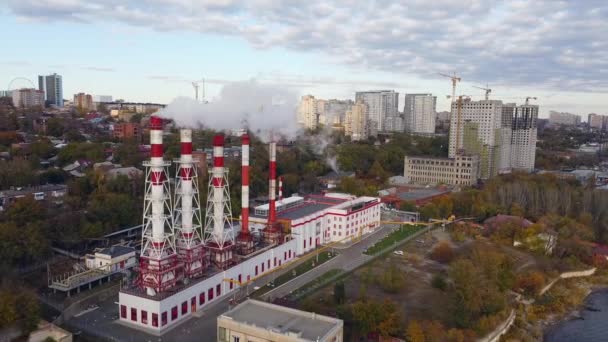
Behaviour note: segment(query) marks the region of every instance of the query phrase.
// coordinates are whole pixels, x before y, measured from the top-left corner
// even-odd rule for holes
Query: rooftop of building
[[[107,255],[111,257],[111,258],[115,258],[124,255],[135,252],[135,249],[130,247],[120,246],[112,246],[103,249],[96,253]]]
[[[308,312],[250,299],[242,303],[220,316],[220,319],[226,319],[235,321],[241,324],[268,330],[280,334],[288,336],[296,336],[302,339],[312,341],[321,340],[343,326],[343,320]]]
[[[379,196],[383,197],[388,196],[393,196],[397,197],[401,200],[406,201],[414,201],[421,200],[450,193],[451,189],[445,186],[431,187],[407,186],[402,186],[398,187],[393,187],[385,189],[378,191]]]
[[[300,201],[300,203],[290,208],[284,209],[286,210],[277,211],[276,215],[277,219],[294,220],[305,217],[320,211],[347,201],[349,198],[335,194],[334,196],[330,195],[309,195],[303,198],[298,196],[295,196],[283,199],[282,201],[291,201],[288,203]],[[268,210],[268,204],[263,204],[263,205],[256,207],[252,216],[257,217],[266,217],[266,215],[262,216],[254,214],[259,210]],[[281,201],[277,201],[277,205],[282,205]]]
[[[0,191],[0,197],[10,197],[30,194],[38,192],[62,191],[67,191],[67,185],[63,184],[47,184],[43,185],[31,187],[19,188],[8,190]]]

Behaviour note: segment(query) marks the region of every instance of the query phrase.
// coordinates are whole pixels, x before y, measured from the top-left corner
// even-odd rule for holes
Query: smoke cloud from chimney
[[[268,140],[271,130],[276,135],[283,135],[289,138],[295,137],[298,130],[296,119],[297,95],[286,88],[275,85],[261,84],[254,79],[251,80],[226,84],[215,99],[205,104],[188,97],[177,97],[165,108],[159,112],[160,116],[173,119],[179,127],[196,127],[201,126],[217,130],[226,130],[242,128],[246,127],[264,140]]]

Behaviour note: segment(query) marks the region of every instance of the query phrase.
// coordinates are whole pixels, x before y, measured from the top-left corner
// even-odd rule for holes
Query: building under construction
[[[224,138],[220,134],[213,139],[213,166],[210,172],[207,204],[204,219],[201,212],[196,167],[196,160],[192,158],[191,130],[181,129],[181,157],[175,161],[177,169],[175,182],[169,182],[169,162],[163,159],[163,120],[152,116],[150,129],[151,159],[144,163],[146,174],[141,253],[137,281],[123,288],[119,294],[119,318],[121,322],[136,327],[152,334],[159,335],[190,317],[194,313],[252,281],[322,244],[359,236],[379,226],[380,216],[379,199],[371,197],[358,198],[342,194],[319,196],[282,198],[281,189],[277,203],[276,147],[272,141],[269,147],[270,170],[269,185],[269,204],[255,208],[255,213],[249,219],[249,138],[245,133],[242,137],[242,211],[241,224],[233,221],[228,180],[228,171],[224,166]]]

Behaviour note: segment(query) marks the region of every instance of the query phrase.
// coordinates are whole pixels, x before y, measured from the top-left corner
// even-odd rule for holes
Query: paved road
[[[82,331],[87,340],[128,341],[212,341],[216,341],[216,318],[223,313],[230,309],[230,295],[198,312],[191,318],[159,337],[117,323],[118,315],[117,296],[99,303],[99,309],[94,310],[73,318],[66,324],[71,331]],[[363,251],[385,236],[393,229],[397,228],[397,225],[383,225],[373,233],[365,237],[359,242],[342,249],[333,249],[340,254],[316,268],[269,292],[265,295],[274,298],[284,296],[313,280],[328,271],[336,268],[349,271],[361,265],[373,257],[363,254]],[[276,274],[263,277],[255,281],[250,287],[262,286],[280,274]],[[291,272],[291,268],[289,268],[280,273]],[[245,295],[246,288],[241,296]],[[75,340],[79,340],[78,335]]]

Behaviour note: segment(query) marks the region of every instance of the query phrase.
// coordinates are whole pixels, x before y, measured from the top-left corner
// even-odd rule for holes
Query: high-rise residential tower
[[[508,155],[507,151],[501,154],[505,137],[509,134],[503,134],[503,128],[507,129],[507,122],[502,120],[502,101],[496,100],[490,100],[472,101],[467,99],[460,102],[460,118],[458,118],[458,112],[459,100],[452,103],[451,119],[449,143],[449,157],[453,158],[458,154],[476,154],[480,156],[480,175],[481,179],[487,179],[497,175],[500,169],[506,164],[504,160],[501,163],[501,157]]]
[[[311,95],[306,95],[301,98],[298,108],[297,114],[297,118],[298,124],[304,128],[309,129],[316,129],[319,123],[319,120],[317,110],[317,100]]]
[[[376,91],[372,91],[356,92],[355,97],[355,101],[361,101],[367,105],[368,109],[368,116],[370,128],[370,133],[375,136],[376,131],[386,131],[386,118],[389,117],[393,118],[398,117],[398,93],[392,90],[378,90]]]
[[[63,97],[62,76],[55,73],[47,76],[38,76],[39,89],[45,93],[45,98],[47,105],[53,105],[63,107]]]
[[[368,135],[367,116],[367,105],[361,101],[357,101],[357,103],[352,106],[351,109],[346,112],[344,121],[345,133],[346,136],[350,136],[353,141],[363,140],[367,139]]]
[[[431,134],[435,133],[436,101],[436,97],[431,94],[405,94],[404,107],[405,130],[414,133],[424,133]]]
[[[537,126],[539,107],[536,105],[524,105],[518,106],[515,104],[504,104],[503,111],[506,116],[511,118],[510,156],[510,168],[519,170],[532,171],[534,168],[537,137]]]

